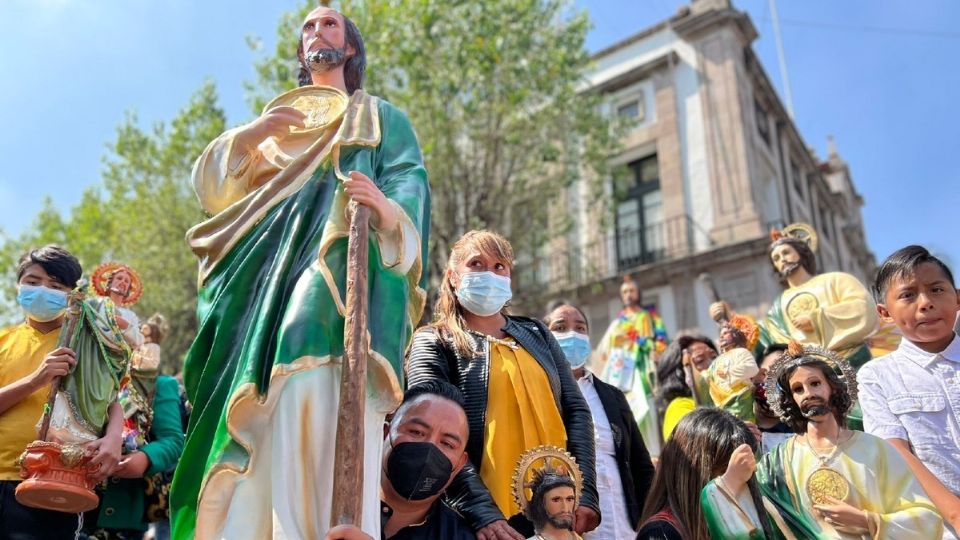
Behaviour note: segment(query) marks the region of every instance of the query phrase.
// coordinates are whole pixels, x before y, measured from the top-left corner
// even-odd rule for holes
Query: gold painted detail
[[[291,133],[305,133],[324,130],[343,116],[346,110],[349,98],[345,93],[333,87],[313,85],[308,85],[291,90],[276,97],[265,107],[265,111],[280,106],[292,107],[305,114],[304,128],[291,127]]]
[[[811,500],[816,504],[830,504],[828,497],[843,501],[849,496],[850,487],[848,483],[844,477],[834,469],[826,467],[820,467],[813,472],[807,479],[806,488],[807,493]]]
[[[802,317],[808,316],[819,308],[819,302],[817,298],[813,293],[807,292],[801,292],[789,300],[786,310],[788,317],[792,320]]]
[[[66,445],[61,448],[60,460],[62,464],[69,468],[72,468],[79,464],[84,456],[84,452],[81,447],[74,445]]]

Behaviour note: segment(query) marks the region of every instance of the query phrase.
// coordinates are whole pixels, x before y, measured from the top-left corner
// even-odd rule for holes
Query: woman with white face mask
[[[454,244],[442,281],[435,309],[436,322],[416,332],[406,365],[407,384],[411,386],[435,378],[456,384],[464,394],[469,427],[468,463],[447,491],[453,507],[475,528],[479,539],[499,540],[522,539],[533,535],[533,527],[522,515],[512,495],[512,475],[518,459],[527,450],[545,444],[568,449],[583,470],[584,489],[575,516],[574,528],[579,534],[596,528],[600,518],[595,478],[593,428],[590,411],[577,386],[563,352],[545,325],[537,319],[509,315],[505,306],[512,296],[510,281],[513,259],[512,246],[500,235],[486,231],[470,231]]]
[[[621,390],[603,381],[588,370],[586,365],[591,354],[588,322],[586,316],[577,306],[562,301],[555,303],[544,319],[563,351],[579,387],[591,411],[595,430],[597,486],[600,497],[600,506],[603,520],[597,529],[584,535],[584,540],[622,538],[633,538],[638,528],[644,503],[655,473],[650,456],[626,397]]]

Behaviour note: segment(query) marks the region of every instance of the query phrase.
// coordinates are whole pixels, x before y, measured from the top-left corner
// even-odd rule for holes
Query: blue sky
[[[28,226],[47,194],[64,210],[76,203],[85,187],[99,182],[101,159],[125,111],[137,111],[143,126],[171,118],[206,78],[215,80],[231,124],[249,119],[241,82],[252,79],[254,54],[245,44],[246,35],[258,35],[270,49],[280,13],[295,6],[295,1],[164,0],[3,0],[0,4],[0,127],[0,230],[14,236]],[[827,136],[832,133],[866,203],[864,213],[869,245],[879,259],[907,243],[922,243],[948,258],[954,268],[960,266],[960,243],[954,239],[960,204],[960,125],[955,89],[960,88],[960,34],[954,25],[960,18],[960,3],[953,0],[778,0],[778,5],[797,124],[807,144],[825,156]],[[587,46],[595,51],[672,15],[681,3],[674,0],[577,0],[575,6],[589,10],[594,24]],[[768,0],[734,0],[735,7],[748,11],[761,35],[753,45],[773,82],[781,86]]]

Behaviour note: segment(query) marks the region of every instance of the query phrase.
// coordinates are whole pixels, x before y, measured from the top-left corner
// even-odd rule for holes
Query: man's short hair
[[[921,264],[930,263],[939,267],[955,289],[955,284],[953,274],[946,264],[922,246],[916,245],[910,245],[895,252],[885,259],[879,269],[871,289],[876,303],[886,303],[885,296],[890,283],[894,280],[912,275]]]
[[[464,397],[461,391],[455,386],[448,382],[437,379],[422,382],[408,388],[404,394],[401,404],[397,408],[387,419],[391,425],[391,429],[396,427],[395,423],[412,403],[422,396],[429,395],[440,397],[456,403],[466,415],[466,406]]]
[[[438,379],[434,379],[409,387],[405,392],[401,406],[408,404],[423,395],[435,395],[449,400],[454,402],[464,409],[466,405],[462,392],[455,386],[448,382]]]
[[[21,257],[18,264],[17,277],[18,283],[29,266],[40,265],[49,276],[58,282],[71,288],[75,287],[82,274],[82,268],[77,258],[64,249],[56,245],[50,244],[43,247],[30,250]]]

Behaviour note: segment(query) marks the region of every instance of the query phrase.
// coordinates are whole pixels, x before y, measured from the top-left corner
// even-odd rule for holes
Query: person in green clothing
[[[88,540],[140,540],[154,516],[148,515],[148,477],[155,486],[156,477],[173,470],[179,459],[183,449],[184,439],[180,411],[179,385],[173,377],[145,374],[131,367],[131,384],[148,385],[155,387],[150,404],[150,414],[152,421],[149,426],[147,443],[131,453],[126,454],[100,494],[101,498],[99,507],[85,516],[85,528]]]
[[[354,449],[363,458],[363,532],[379,535],[380,440],[385,415],[396,408],[402,397],[402,359],[425,303],[425,271],[430,214],[429,187],[420,149],[409,119],[393,105],[362,90],[365,60],[362,36],[352,21],[333,9],[319,6],[306,16],[299,31],[300,87],[277,97],[254,122],[227,131],[210,143],[194,165],[193,183],[202,207],[210,218],[188,231],[187,241],[200,262],[197,336],[185,360],[184,383],[193,408],[183,456],[173,480],[170,502],[174,539],[322,538],[330,526],[341,365],[344,352],[344,293],[346,289],[347,249],[351,208],[358,203],[370,208],[368,283],[368,365],[363,447]]]

